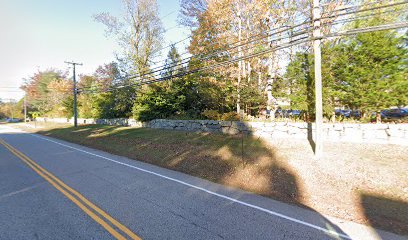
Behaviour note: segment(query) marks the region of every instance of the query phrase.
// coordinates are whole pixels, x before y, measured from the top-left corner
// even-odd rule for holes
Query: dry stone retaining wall
[[[262,137],[267,140],[277,138],[288,138],[307,139],[314,135],[315,124],[297,122],[299,123],[287,122],[248,122],[226,121],[202,120],[179,120],[157,119],[147,122],[140,122],[133,119],[120,118],[116,119],[78,119],[78,124],[92,124],[115,125],[139,127],[200,132],[213,132],[233,135],[243,133]],[[387,143],[408,145],[408,124],[374,124],[338,123],[334,124],[325,123],[323,126],[323,136],[325,140],[334,141],[359,142]],[[37,121],[60,122],[73,122],[73,119],[59,118],[37,118]]]

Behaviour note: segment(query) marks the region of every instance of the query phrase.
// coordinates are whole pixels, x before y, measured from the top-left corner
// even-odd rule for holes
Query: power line
[[[351,5],[343,5],[336,9],[333,9],[333,12],[342,11],[347,11],[345,10],[353,9],[361,7],[373,5],[383,3],[383,1],[374,1],[376,2],[371,2],[359,4]],[[322,4],[320,7],[323,9],[329,5],[331,3],[325,3],[327,4]]]
[[[237,42],[241,44],[235,45],[234,43],[229,45],[233,46],[228,49],[220,49],[211,54],[205,55],[203,56],[205,57],[200,57],[200,55],[188,57],[181,60],[180,60],[178,64],[173,64],[169,66],[164,65],[162,66],[151,69],[149,72],[141,74],[137,74],[132,76],[126,76],[125,79],[144,78],[142,77],[155,78],[162,71],[171,68],[185,64],[189,60],[193,58],[197,58],[197,60],[207,60],[212,57],[214,56],[218,56],[218,57],[227,51],[236,48],[240,46],[243,46],[255,41],[260,40],[272,35],[277,34],[275,33],[271,34],[267,34],[267,35],[257,39],[252,38],[249,42],[248,39],[244,40],[245,41]],[[344,13],[342,14],[345,15],[351,14],[362,11],[366,11],[374,9],[379,9],[397,5],[399,4],[403,4],[406,2],[401,2],[397,3],[394,3],[386,5],[361,10],[352,12]],[[306,24],[304,23],[300,24],[298,25],[300,26]],[[340,16],[340,14],[336,15],[331,15],[334,16]],[[292,26],[292,29],[296,27],[298,26]],[[349,32],[347,33],[351,34],[354,32]],[[281,27],[277,29],[281,29],[283,27]],[[272,29],[270,32],[274,30],[276,29]],[[283,31],[287,31],[289,29],[287,29]],[[326,17],[330,17],[332,16],[328,16]]]
[[[406,9],[397,11],[393,10],[390,10],[382,12],[369,14],[345,19],[336,20],[330,23],[331,27],[333,25],[342,24],[355,21],[368,19],[381,15],[391,13],[395,14],[404,13],[408,13],[408,10],[404,10]]]
[[[385,8],[392,7],[400,5],[403,5],[408,3],[408,1],[404,1],[402,2],[398,2],[390,4],[374,7],[369,8],[361,9],[351,12],[342,13],[326,16],[319,18],[322,19],[334,18],[336,17],[348,15],[362,12],[371,11],[380,9]]]
[[[177,10],[173,10],[175,11],[172,11],[164,16],[160,18],[161,20],[177,12]]]
[[[366,33],[376,31],[381,31],[408,27],[408,22],[396,22],[394,23],[386,24],[369,27],[360,28],[349,30],[341,31],[329,34],[325,36],[324,37],[324,38],[328,38],[340,36],[357,35],[355,34]]]
[[[250,38],[249,38],[229,44],[233,46],[231,46],[227,49],[220,48],[206,55],[204,54],[200,54],[181,59],[178,64],[170,66],[164,65],[150,69],[150,71],[145,73],[128,76],[122,77],[117,80],[124,79],[129,79],[140,78],[155,73],[157,73],[153,75],[158,75],[161,71],[165,70],[188,63],[188,61],[194,58],[196,60],[206,60],[211,57],[218,56],[226,51],[237,48],[241,46],[273,36],[287,32],[294,29],[305,25],[310,23],[310,21],[305,21],[305,22],[291,26],[283,26],[272,29],[266,32],[270,34],[258,34]],[[260,35],[264,35],[259,38],[253,38]],[[291,37],[297,36],[293,32]],[[273,39],[274,42],[281,39]],[[307,26],[306,29],[310,29],[310,26]],[[283,28],[285,30],[279,30]],[[276,30],[278,32],[272,32]]]
[[[156,79],[161,75],[159,75],[160,73],[152,75],[147,74],[143,76],[139,77],[138,78],[142,79],[139,81],[145,81],[143,82],[150,81],[151,78]],[[244,51],[250,49],[254,48],[263,44],[259,44],[254,46],[253,46],[246,49],[244,49]],[[115,88],[127,86],[131,85],[133,84],[127,84],[125,85],[120,85],[115,87]],[[294,38],[292,36],[283,38],[282,39]],[[141,78],[146,78],[149,80],[144,80]],[[305,34],[309,32],[304,32],[306,33],[302,33],[303,36]],[[235,53],[239,50],[236,50],[232,53]],[[299,40],[297,39],[292,39],[295,40]],[[300,33],[299,36],[301,35]],[[90,89],[92,88],[87,88]],[[217,62],[216,64],[218,64]],[[130,79],[129,77],[128,79]],[[84,89],[83,87],[82,89]]]
[[[231,47],[231,45],[234,46],[234,44],[237,44],[259,36],[263,36],[262,39],[268,37],[268,35],[264,35],[269,33],[270,32],[275,31],[284,28],[292,28],[292,29],[306,24],[311,22],[306,20],[306,21],[291,27],[292,26],[286,26],[286,25],[275,28],[262,33],[260,33],[245,39],[231,43],[227,44],[229,45],[228,47]],[[222,46],[224,47],[220,47],[210,52],[202,53],[195,55],[196,56],[195,58],[201,57],[201,55],[204,56],[214,53],[215,53],[225,47],[226,47],[228,46]],[[194,56],[190,56],[188,57],[181,59],[183,60],[188,60],[194,57]],[[181,56],[188,54],[190,54],[190,52],[189,51],[179,54]],[[153,70],[162,67],[163,67],[163,65],[161,66],[155,67],[150,70]],[[162,60],[154,63],[164,62],[166,60]],[[166,47],[169,47],[173,45],[170,45]],[[238,45],[235,47],[239,47]]]
[[[186,41],[186,40],[191,38],[193,36],[191,35],[183,39],[171,44],[161,48],[155,51],[158,52],[159,52],[170,47],[174,46],[179,43]],[[160,60],[159,62],[161,62]]]
[[[228,65],[243,60],[245,60],[263,55],[276,51],[289,47],[300,44],[305,43],[311,40],[311,38],[309,37],[302,37],[302,38],[294,40],[292,40],[285,44],[265,50],[244,56],[231,60],[224,61],[219,63],[204,67],[194,69],[184,72],[179,73],[174,75],[168,76],[146,81],[141,81],[138,83],[129,84],[125,85],[121,85],[120,88],[143,85],[169,80],[173,78],[180,77],[190,74],[195,73],[200,71],[212,69]],[[117,89],[115,88],[111,88],[107,90],[110,91]],[[96,92],[91,90],[91,92],[95,93]],[[84,91],[87,92],[89,91]]]
[[[264,33],[257,34],[253,36],[250,38],[260,36],[271,31],[273,31],[277,29],[272,29],[270,30],[269,30]],[[297,25],[302,25],[307,22],[310,22],[310,19],[302,19],[300,23]],[[158,52],[162,50],[170,47],[176,44],[175,42],[175,44],[171,44],[162,48],[161,48],[158,50],[155,51]],[[184,39],[183,39],[176,43],[178,43],[182,42],[192,37],[194,35],[190,34],[189,36]],[[190,54],[189,50],[184,52],[179,54],[181,56],[185,55]],[[152,62],[156,64],[158,63],[166,61],[165,60],[166,59],[156,62]],[[221,22],[221,24],[226,23],[231,23],[228,21],[223,21],[225,22]],[[278,29],[280,28],[289,27],[287,26],[280,26],[282,27],[278,27]],[[292,19],[294,20],[298,19],[299,16]],[[237,42],[231,44],[234,44],[239,42],[241,41],[237,41]],[[207,52],[208,53],[203,53],[204,55],[209,53]],[[242,41],[246,40],[245,38],[244,40],[240,40]]]
[[[265,54],[285,48],[307,42],[314,39],[312,38],[303,37],[299,39],[292,41],[276,48],[271,48],[273,49],[266,50],[238,58],[222,62],[205,67],[195,69],[185,72],[170,76],[146,81],[142,81],[137,84],[133,84],[123,85],[120,87],[135,86],[159,82],[168,80],[176,77],[180,77],[200,71],[211,69],[227,65],[232,63],[236,63],[238,61],[244,60]],[[376,31],[380,31],[408,27],[408,22],[401,22],[397,23],[385,24],[382,25],[370,27],[361,28],[338,32],[326,35],[321,38],[329,38],[339,36],[355,35],[355,34],[371,32]]]

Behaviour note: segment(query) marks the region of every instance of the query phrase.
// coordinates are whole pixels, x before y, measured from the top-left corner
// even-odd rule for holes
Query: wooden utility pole
[[[237,113],[240,114],[241,114],[241,110],[240,106],[241,102],[240,90],[241,80],[242,60],[239,60],[238,65],[238,74],[237,93]],[[238,41],[241,42],[242,38],[242,23],[241,8],[240,10],[239,8],[238,15],[238,37]],[[238,47],[238,57],[241,58],[242,56],[242,51],[241,44],[239,44]],[[240,6],[238,7],[240,8]]]
[[[272,52],[271,52],[268,58],[268,69],[267,90],[267,109],[269,112],[270,119],[273,121],[275,119],[276,103],[276,99],[273,97],[272,92],[272,86],[275,81],[277,76],[276,73],[278,65],[277,64],[277,60],[276,55],[278,54],[274,51]],[[271,48],[275,48],[278,44],[277,42],[273,42],[273,38],[272,35],[274,34],[269,34],[268,38],[268,42],[269,42]],[[277,27],[277,23],[273,23],[273,21],[272,17],[269,17],[269,21],[271,25],[270,29],[274,29]]]
[[[70,64],[73,66],[73,85],[74,103],[74,125],[76,128],[78,124],[77,123],[78,114],[77,113],[77,95],[76,78],[76,74],[75,69],[76,65],[82,65],[82,63],[70,62],[65,61],[65,63]]]
[[[321,158],[323,151],[322,128],[323,118],[322,95],[322,87],[321,64],[321,33],[320,28],[321,24],[320,20],[321,16],[319,2],[319,0],[313,0],[313,22],[314,28],[313,33],[314,41],[313,45],[314,47],[314,57],[315,79],[315,105],[316,103],[315,109],[316,113],[315,118],[316,127],[315,134],[315,154],[316,158]]]

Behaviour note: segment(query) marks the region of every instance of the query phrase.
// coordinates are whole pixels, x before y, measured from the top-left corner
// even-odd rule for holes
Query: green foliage
[[[165,62],[164,70],[161,73],[162,77],[168,77],[182,73],[185,70],[182,64],[181,63],[181,57],[176,48],[175,45],[172,45],[167,56],[167,58]]]
[[[403,106],[408,103],[408,87],[407,48],[403,46],[404,40],[394,31],[378,31],[380,32],[365,33],[343,39],[339,42],[327,42],[322,48],[323,103],[325,115],[330,116],[333,111],[334,107],[346,107],[352,109],[358,109],[364,112],[377,111],[394,106]],[[306,111],[310,114],[314,114],[314,82],[313,55],[306,53],[297,53],[292,62],[288,65],[285,76],[285,80],[280,80],[282,85],[286,84],[290,87],[280,92],[288,91],[292,109],[298,109]]]
[[[137,96],[133,106],[133,115],[136,120],[147,121],[158,118],[176,118],[193,119],[202,118],[201,113],[206,109],[211,109],[219,111],[225,110],[229,111],[229,106],[225,103],[229,100],[227,96],[229,91],[233,89],[228,85],[223,88],[212,79],[201,73],[197,73],[175,78],[171,80],[144,86],[138,89]],[[161,73],[165,77],[186,71],[182,68],[174,66],[179,62],[179,55],[173,46],[168,55],[167,65],[169,66],[166,72]],[[189,66],[193,68],[196,66]]]
[[[168,95],[167,94],[165,83],[159,83],[149,86],[144,86],[139,92],[133,107],[133,115],[135,119],[142,121],[148,121],[152,120],[156,118],[164,118],[174,114],[177,109],[176,107],[177,103],[177,98],[175,98],[174,94]]]
[[[284,79],[279,79],[279,81],[287,81],[289,89],[289,93],[288,97],[290,101],[292,109],[296,109],[304,111],[310,116],[314,114],[315,104],[315,89],[314,82],[313,59],[313,55],[305,53],[297,53],[295,56],[293,61],[288,65],[286,74]]]
[[[202,114],[206,119],[213,120],[220,120],[222,115],[218,111],[214,110],[204,110],[202,113]]]
[[[254,116],[257,116],[259,113],[259,111],[266,108],[266,100],[267,102],[266,96],[255,81],[246,81],[241,84],[240,96],[241,94],[241,108],[243,108],[247,114]]]
[[[194,112],[195,107],[189,108],[190,104],[193,104],[197,102],[196,96],[191,94],[194,84],[193,82],[183,78],[179,78],[172,81],[153,84],[152,85],[144,86],[140,89],[133,107],[133,115],[135,119],[142,121],[149,121],[156,118],[165,118],[188,112]]]
[[[114,63],[106,64],[98,68],[93,76],[81,76],[80,86],[85,89],[85,91],[79,95],[79,113],[81,117],[88,118],[127,118],[132,116],[132,108],[135,97],[135,87],[131,86],[134,83],[130,80],[112,81],[115,79],[120,79],[119,70],[117,64],[113,62]],[[86,89],[93,89],[87,92]],[[124,85],[127,87],[119,87]]]
[[[147,121],[158,118],[180,118],[179,117],[194,119],[201,118],[201,113],[206,109],[216,109],[217,112],[224,107],[225,98],[222,90],[213,83],[204,79],[200,81],[194,78],[194,75],[184,77],[175,79],[171,81],[144,86],[139,91],[133,107],[133,114],[134,118],[143,121]]]
[[[63,109],[62,114],[65,116],[63,117],[69,118],[73,117],[74,113],[73,107],[74,103],[74,100],[72,95],[70,96],[69,96],[62,101],[62,106],[64,110]]]
[[[338,45],[336,49],[341,57],[333,64],[332,69],[335,78],[341,80],[341,84],[336,89],[342,91],[341,100],[346,106],[367,111],[376,111],[393,106],[400,106],[404,105],[408,102],[407,95],[408,88],[407,79],[408,74],[407,67],[407,49],[402,46],[403,42],[401,37],[396,37],[395,32],[387,31],[377,32],[361,34]]]

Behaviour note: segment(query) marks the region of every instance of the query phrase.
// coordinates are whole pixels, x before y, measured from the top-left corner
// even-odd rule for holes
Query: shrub
[[[221,119],[222,116],[221,115],[218,111],[214,110],[204,110],[202,113],[202,114],[206,119],[213,120],[217,120]]]
[[[234,112],[230,112],[222,114],[221,119],[221,120],[226,121],[239,121],[240,119],[240,117],[238,113]]]

